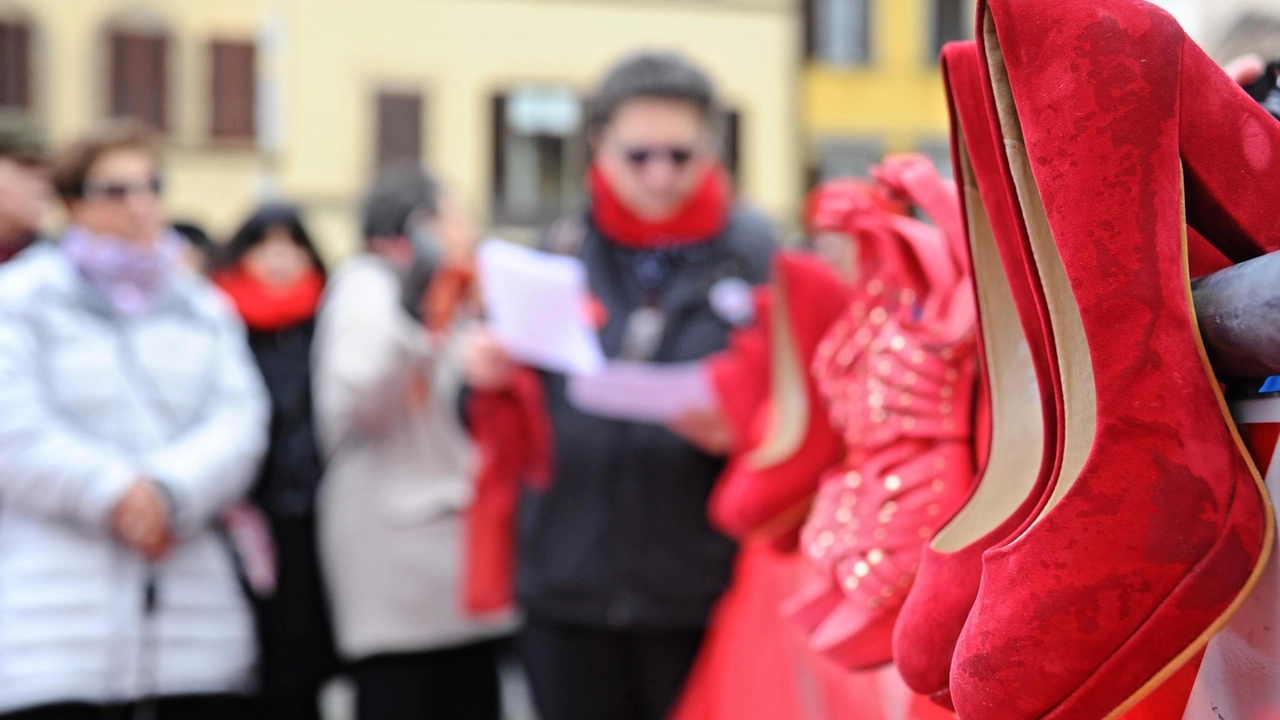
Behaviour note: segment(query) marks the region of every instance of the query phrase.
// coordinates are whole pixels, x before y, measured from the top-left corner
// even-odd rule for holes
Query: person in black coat
[[[735,544],[711,528],[705,512],[710,490],[724,466],[728,434],[715,416],[682,418],[671,426],[609,420],[583,412],[567,400],[565,377],[545,372],[546,409],[554,439],[554,466],[547,490],[526,490],[519,505],[517,596],[527,620],[519,642],[542,720],[663,720],[673,706],[699,650],[711,610],[728,583]],[[765,282],[774,246],[770,227],[758,214],[734,202],[730,179],[717,158],[719,114],[712,84],[702,71],[677,54],[641,53],[615,66],[592,97],[589,119],[593,156],[588,182],[592,202],[585,213],[561,223],[548,237],[548,249],[578,256],[586,267],[590,290],[605,312],[599,339],[608,358],[657,363],[694,362],[725,348],[730,330],[749,320],[752,286]],[[512,364],[492,337],[481,329],[471,338],[465,354],[469,383],[477,390],[502,388],[513,380]]]
[[[337,670],[330,618],[317,556],[315,499],[322,472],[313,423],[310,360],[316,312],[325,283],[325,269],[295,208],[272,204],[256,211],[230,241],[215,282],[230,296],[248,327],[249,343],[272,398],[269,451],[250,497],[266,516],[275,550],[277,575],[274,592],[255,598],[261,651],[262,717],[277,720],[319,720],[318,690]]]

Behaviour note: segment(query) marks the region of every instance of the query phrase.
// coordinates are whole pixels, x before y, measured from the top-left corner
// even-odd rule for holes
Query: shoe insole
[[[1060,470],[1056,485],[1036,522],[1040,521],[1071,489],[1090,455],[1096,429],[1096,394],[1090,349],[1077,305],[1060,256],[1032,170],[993,18],[988,10],[982,21],[988,64],[1007,156],[1029,236],[1032,253],[1049,311],[1049,320],[1057,350],[1065,427]]]
[[[931,547],[941,553],[955,552],[983,538],[1002,524],[1025,502],[1035,487],[1040,473],[1045,443],[1045,432],[1036,373],[1009,284],[1004,271],[987,210],[984,205],[964,138],[966,130],[961,122],[957,136],[962,200],[966,209],[969,240],[991,403],[991,442],[988,458],[977,488],[962,510],[935,536]],[[983,126],[970,131],[987,132]]]
[[[770,352],[771,378],[769,423],[762,443],[749,454],[747,462],[752,469],[759,470],[774,466],[792,456],[802,445],[810,420],[809,413],[813,410],[809,405],[804,373],[809,371],[801,359],[792,328],[785,274],[778,271],[773,277],[770,335]]]

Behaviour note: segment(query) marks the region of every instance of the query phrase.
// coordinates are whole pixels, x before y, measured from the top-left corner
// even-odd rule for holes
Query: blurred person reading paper
[[[544,371],[545,405],[553,438],[553,467],[547,488],[527,487],[521,499],[516,594],[527,620],[519,643],[543,720],[662,720],[674,703],[700,647],[710,611],[727,584],[735,545],[708,525],[706,503],[728,448],[728,429],[712,412],[682,416],[671,429],[658,424],[612,420],[583,412],[567,398],[565,376]],[[582,259],[590,292],[598,302],[601,344],[607,358],[665,364],[697,361],[724,348],[731,328],[750,319],[750,287],[764,282],[774,244],[766,221],[734,202],[729,178],[717,159],[719,113],[713,85],[703,72],[679,55],[641,52],[616,65],[593,94],[590,117],[593,159],[588,177],[591,205],[582,216],[563,221],[548,235],[548,249]],[[479,392],[508,387],[523,375],[488,331],[475,331],[466,344],[468,383]],[[746,303],[714,302],[727,289]]]
[[[71,220],[56,245],[36,245],[0,270],[0,487],[0,711],[7,718],[94,719],[104,716],[187,719],[241,717],[245,710],[243,694],[251,690],[256,655],[252,618],[232,558],[215,525],[218,514],[247,491],[266,445],[268,404],[239,320],[208,282],[176,266],[180,242],[165,224],[157,153],[146,133],[130,125],[114,125],[90,134],[67,149],[54,164],[53,181]]]
[[[365,203],[366,248],[335,271],[321,305],[313,353],[316,417],[326,469],[320,492],[318,514],[322,565],[331,597],[339,652],[349,662],[356,688],[358,720],[497,720],[501,713],[495,639],[512,631],[512,613],[469,614],[463,604],[464,514],[472,503],[476,456],[459,411],[462,382],[455,328],[432,322],[428,289],[455,267],[469,263],[474,236],[457,209],[418,168],[390,168],[377,179]]]
[[[270,394],[272,407],[269,450],[250,496],[266,518],[275,552],[276,576],[266,591],[257,593],[256,605],[261,654],[262,715],[273,720],[319,720],[319,689],[338,670],[316,544],[316,494],[323,473],[314,429],[310,363],[317,307],[325,285],[325,270],[295,207],[272,203],[256,210],[229,241],[214,281],[232,299],[248,329],[249,344]]]

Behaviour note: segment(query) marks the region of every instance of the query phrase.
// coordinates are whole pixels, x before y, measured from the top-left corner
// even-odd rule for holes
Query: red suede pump
[[[953,153],[978,301],[981,361],[990,398],[991,426],[990,450],[978,483],[960,510],[948,520],[923,550],[919,573],[899,617],[894,634],[894,659],[905,681],[914,690],[951,709],[949,681],[953,651],[979,589],[983,552],[1010,536],[1036,508],[1050,483],[1057,456],[1057,415],[1050,355],[1041,309],[1043,305],[1027,276],[1025,237],[1000,172],[998,141],[983,99],[975,42],[947,44],[941,57],[951,110]]]
[[[1055,487],[1015,538],[985,553],[981,588],[952,658],[951,693],[958,715],[967,720],[1092,720],[1117,718],[1192,657],[1228,619],[1254,584],[1275,534],[1269,500],[1229,418],[1199,338],[1190,302],[1186,261],[1187,221],[1226,256],[1236,261],[1280,246],[1280,224],[1274,178],[1280,177],[1280,127],[1223,74],[1164,11],[1138,0],[985,0],[979,4],[979,36],[988,108],[998,118],[1009,162],[1009,184],[1016,190],[1055,339],[1065,423],[1061,467]]]

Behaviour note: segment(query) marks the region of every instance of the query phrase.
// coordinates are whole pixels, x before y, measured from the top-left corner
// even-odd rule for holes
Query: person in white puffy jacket
[[[66,204],[71,224],[56,244],[34,245],[0,270],[0,718],[75,720],[108,717],[195,720],[242,717],[244,693],[251,692],[256,651],[251,613],[218,521],[219,512],[244,495],[267,444],[268,401],[233,310],[206,281],[175,266],[181,242],[165,227],[156,154],[144,132],[127,125],[105,127],[69,148],[53,165],[54,186]]]

